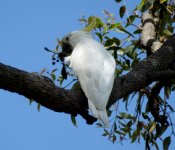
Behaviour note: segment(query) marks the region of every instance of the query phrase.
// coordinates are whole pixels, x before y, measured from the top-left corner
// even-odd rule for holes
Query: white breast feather
[[[115,65],[115,61],[112,56],[108,53],[102,45],[94,40],[90,39],[88,39],[83,43],[79,43],[74,49],[72,53],[70,62],[70,66],[73,70],[77,76],[80,82],[80,84],[85,94],[88,99],[89,108],[93,115],[95,117],[99,119],[104,123],[105,127],[107,127],[109,123],[106,111],[106,107],[113,85],[114,79]]]

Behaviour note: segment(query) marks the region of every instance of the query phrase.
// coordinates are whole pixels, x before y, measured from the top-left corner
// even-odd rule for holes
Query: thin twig
[[[78,79],[74,79],[64,87],[63,86],[64,90],[66,88],[75,81]]]
[[[60,54],[57,52],[55,52],[51,50],[46,47],[44,47],[44,51],[45,50],[52,53],[56,54]]]

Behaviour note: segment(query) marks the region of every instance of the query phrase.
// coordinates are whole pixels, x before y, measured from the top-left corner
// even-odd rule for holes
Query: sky
[[[1,21],[0,26],[0,62],[26,71],[31,72],[39,72],[44,68],[52,69],[53,67],[51,63],[51,55],[43,50],[44,46],[54,49],[57,43],[55,38],[60,38],[66,34],[74,30],[81,29],[83,26],[77,21],[82,15],[87,16],[94,15],[103,17],[103,10],[108,10],[116,15],[116,19],[119,18],[118,13],[119,5],[113,0],[106,1],[102,0],[87,0],[89,1],[76,0],[72,1],[64,0],[0,0],[0,17]],[[40,112],[37,111],[37,104],[33,103],[29,106],[29,99],[15,93],[11,93],[0,89],[0,98],[1,102],[0,109],[0,150],[39,150],[37,149],[46,150],[56,150],[60,149],[65,150],[73,149],[80,150],[98,149],[105,150],[114,150],[118,149],[122,150],[139,149],[144,149],[144,143],[137,144],[132,144],[128,141],[124,142],[123,145],[119,143],[113,144],[106,138],[102,136],[103,131],[94,125],[87,125],[81,117],[77,117],[77,121],[78,127],[73,126],[70,119],[70,115],[63,113],[57,113],[43,107],[42,106]],[[125,2],[127,3],[129,13],[138,3],[138,0],[130,2],[129,0]],[[61,70],[60,66],[57,67]]]

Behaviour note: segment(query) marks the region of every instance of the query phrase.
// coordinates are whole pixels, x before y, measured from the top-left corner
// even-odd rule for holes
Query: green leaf
[[[118,121],[121,126],[125,128],[126,128],[127,125],[124,123],[120,121]],[[120,118],[121,118],[121,117],[120,116]],[[122,119],[123,119],[123,118],[122,117]]]
[[[102,127],[104,126],[100,123],[96,123],[96,124],[98,127]]]
[[[163,31],[163,35],[164,34],[168,36],[174,35],[173,34],[173,33],[167,29],[164,29]]]
[[[103,27],[104,25],[104,24],[101,20],[100,18],[96,18],[96,27],[99,28]]]
[[[52,80],[55,81],[56,79],[56,75],[53,73],[51,73]]]
[[[122,112],[120,113],[120,117],[121,117],[125,119],[135,119],[135,117],[133,115]]]
[[[142,116],[143,118],[148,120],[149,122],[150,119],[147,113],[142,113]]]
[[[103,133],[102,136],[108,136],[108,134],[107,133]]]
[[[161,4],[168,1],[169,0],[160,0],[160,4]]]
[[[87,27],[82,30],[89,32],[96,27],[97,23],[97,18],[94,16],[90,16],[92,17],[89,17],[88,21],[89,25],[87,26],[85,26]]]
[[[58,81],[59,81],[60,86],[61,86],[64,80],[62,76],[60,75],[57,80]]]
[[[37,109],[39,113],[40,111],[40,106],[41,106],[38,102]]]
[[[79,81],[78,81],[75,83],[74,84],[72,87],[72,89],[76,90],[80,90],[81,88]]]
[[[138,29],[134,31],[134,34],[141,34],[142,33],[142,29]]]
[[[120,25],[120,26],[117,27],[119,30],[124,32],[133,37],[134,37],[133,34],[132,34],[126,30],[125,29],[125,28]]]
[[[171,142],[171,137],[169,136],[165,138],[163,142],[163,150],[168,150]]]
[[[111,116],[112,112],[111,110],[107,110],[107,115],[110,116]]]
[[[131,127],[133,123],[131,119],[127,124],[128,128],[130,128]]]
[[[55,73],[58,69],[54,69],[50,72],[52,73]]]
[[[118,56],[119,55],[123,55],[124,53],[124,49],[119,48],[117,51]]]
[[[76,119],[75,116],[71,115],[71,120],[74,126],[77,127]]]
[[[151,125],[150,129],[149,130],[149,134],[151,134],[156,128],[156,122],[152,122]]]
[[[137,15],[130,15],[127,19],[127,23],[126,23],[125,27],[127,27],[133,23],[135,19],[135,18],[139,18],[139,16]]]
[[[153,142],[154,147],[155,145],[156,150],[159,150],[158,144],[154,141]]]
[[[137,130],[141,130],[140,131],[142,130],[144,124],[142,124],[144,123],[139,121],[137,124]]]
[[[126,11],[126,6],[122,5],[124,6],[121,6],[119,11],[120,17],[121,18],[123,18],[124,14]]]
[[[169,97],[171,93],[171,85],[167,85],[169,86],[165,86],[164,89],[164,93],[166,97],[166,98],[170,98]]]
[[[132,135],[131,138],[132,138],[131,143],[134,143],[136,140],[138,136],[138,134],[137,130],[135,130]]]
[[[47,68],[43,68],[40,72],[39,74],[42,75],[47,71]]]
[[[166,97],[166,98],[170,98],[169,97],[171,93],[171,86],[165,86],[164,89],[164,93]]]
[[[105,128],[104,130],[104,134],[103,132],[102,136],[106,136],[110,134]]]
[[[141,134],[144,140],[146,140],[147,136],[147,131],[143,131],[145,132],[141,132]]]
[[[33,99],[29,99],[29,104],[31,105],[33,101],[34,103],[34,100]]]
[[[153,6],[153,3],[159,1],[157,0],[142,0],[140,4],[137,6],[137,10],[141,10],[139,11],[144,12],[148,10],[151,10]]]
[[[59,50],[59,45],[56,45],[55,51],[58,52]]]
[[[114,124],[113,129],[115,132],[117,130],[117,126],[115,122]]]
[[[168,128],[168,126],[166,125],[161,125],[161,126],[158,124],[157,123],[156,130],[156,135],[155,136],[156,138],[161,136]]]
[[[102,43],[103,39],[103,35],[101,33],[97,32],[96,32],[95,33],[98,37],[99,38],[101,43]]]
[[[115,130],[114,132],[120,135],[124,135],[123,136],[126,134],[118,130]]]
[[[113,144],[116,140],[117,139],[115,135],[113,133],[112,140]]]
[[[120,25],[121,27],[121,23],[114,23],[110,25],[109,28],[110,30],[118,28]]]
[[[113,45],[114,44],[114,40],[112,39],[108,39],[107,41],[106,39],[105,46],[106,47],[108,47]]]
[[[123,103],[125,100],[125,108],[128,112],[128,103],[129,95],[125,96],[123,99]],[[123,58],[124,58],[124,57],[123,56]]]
[[[116,45],[119,46],[120,44],[121,43],[119,39],[114,37],[113,39]]]
[[[142,6],[143,7],[145,3],[144,0],[141,1],[141,2],[137,7],[138,10],[142,10]]]
[[[175,111],[172,106],[168,104],[167,106],[173,113]]]

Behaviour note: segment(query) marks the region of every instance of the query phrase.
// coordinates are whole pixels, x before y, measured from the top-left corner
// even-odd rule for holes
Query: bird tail
[[[98,111],[98,115],[100,120],[103,122],[105,128],[109,127],[109,122],[106,110],[102,110],[104,111]]]
[[[88,100],[88,102],[89,108],[92,113],[93,116],[101,121],[103,122],[101,123],[103,123],[105,128],[109,127],[109,122],[107,114],[106,109],[105,109],[101,111],[97,110],[97,109],[93,103],[92,104],[91,100]]]

